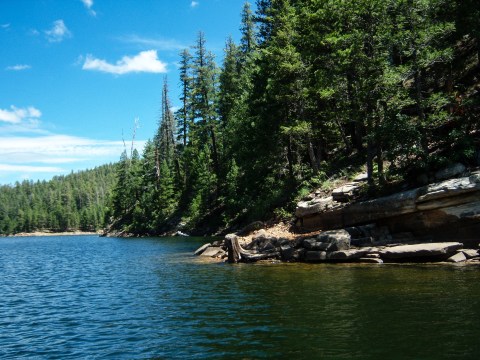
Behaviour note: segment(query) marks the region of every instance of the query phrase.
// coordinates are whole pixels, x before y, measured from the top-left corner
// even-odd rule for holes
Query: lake
[[[93,236],[0,238],[0,359],[7,359],[351,359],[480,359],[480,267],[447,265],[336,265],[314,264],[221,264],[202,260],[190,254],[208,239],[198,238],[155,238],[133,239],[101,238]]]

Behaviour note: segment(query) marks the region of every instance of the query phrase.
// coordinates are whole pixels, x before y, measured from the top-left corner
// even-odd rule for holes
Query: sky
[[[30,180],[47,180],[53,177],[117,161],[125,146],[130,149],[137,118],[138,127],[135,133],[135,146],[140,150],[147,139],[152,138],[157,127],[161,104],[162,79],[167,76],[173,108],[179,105],[179,87],[178,64],[180,51],[193,45],[199,31],[204,31],[207,41],[207,48],[216,55],[216,62],[221,65],[224,45],[228,35],[238,40],[243,0],[0,0],[0,185]]]

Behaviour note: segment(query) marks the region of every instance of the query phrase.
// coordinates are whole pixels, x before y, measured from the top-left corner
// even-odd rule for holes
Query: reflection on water
[[[387,265],[383,266],[284,264],[231,265],[200,261],[190,255],[205,239],[109,239],[86,236],[69,237],[0,239],[0,358],[126,358],[193,359],[198,358],[371,359],[463,359],[476,358],[480,350],[478,338],[480,334],[480,271],[478,267]]]

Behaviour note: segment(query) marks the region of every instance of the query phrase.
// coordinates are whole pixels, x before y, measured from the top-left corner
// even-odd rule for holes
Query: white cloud
[[[54,133],[45,129],[40,120],[41,111],[34,107],[19,108],[11,106],[7,109],[0,109],[0,183],[11,183],[25,179],[49,179],[55,174],[63,174],[86,169],[112,162],[118,161],[125,146],[123,141],[102,140]],[[134,147],[141,153],[145,145],[146,141],[139,140],[134,142]],[[130,144],[127,144],[127,151],[130,151]]]
[[[166,68],[167,64],[159,60],[157,54],[157,50],[149,50],[147,51],[143,51],[133,57],[125,56],[114,64],[111,64],[104,60],[95,58],[91,55],[87,55],[84,63],[82,69],[98,71],[115,74],[119,75],[134,72],[163,73],[167,72]]]
[[[0,162],[5,163],[35,163],[39,162],[46,163],[56,163],[82,161],[87,158],[91,158],[115,155],[119,157],[123,149],[123,141],[115,141],[97,140],[67,135],[51,134],[33,137],[29,136],[18,136],[0,137]]]
[[[38,136],[0,136],[0,179],[11,183],[25,179],[47,179],[56,174],[63,174],[105,164],[111,162],[118,161],[124,148],[123,141],[99,140],[59,134],[47,134]],[[141,152],[145,145],[145,141],[135,141],[135,147]]]
[[[60,19],[53,22],[53,25],[51,29],[45,31],[45,33],[46,37],[49,42],[60,42],[67,38],[70,38],[72,35],[68,28],[66,26],[63,20]]]
[[[119,38],[119,40],[124,42],[152,48],[156,48],[157,50],[161,50],[168,51],[173,50],[177,51],[190,47],[187,45],[182,44],[174,40],[170,39],[154,38],[150,38],[142,37],[134,34],[125,36]]]
[[[197,7],[199,6],[199,2],[197,1],[191,1],[190,7],[193,8]]]
[[[8,23],[4,24],[1,24],[0,27],[3,29],[8,29],[10,26],[10,24]]]
[[[0,162],[0,174],[2,173],[13,172],[20,172],[37,173],[42,172],[55,173],[57,174],[66,172],[66,170],[59,167],[34,166],[24,165],[17,165],[1,164]],[[29,176],[24,175],[23,178],[28,178]]]
[[[12,105],[10,109],[0,109],[0,120],[5,122],[14,124],[18,124],[25,120],[33,120],[38,119],[41,115],[41,111],[34,107],[22,108],[18,108]]]
[[[14,71],[19,71],[29,69],[31,68],[31,66],[26,64],[16,64],[18,65],[9,66],[4,69]]]
[[[93,0],[81,0],[84,5],[92,16],[96,16],[96,12],[92,9],[93,5]]]

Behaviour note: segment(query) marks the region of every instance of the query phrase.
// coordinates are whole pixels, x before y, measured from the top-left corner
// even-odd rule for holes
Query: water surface
[[[430,265],[311,265],[307,264],[231,265],[202,261],[190,254],[207,239],[183,238],[116,239],[91,236],[0,238],[0,358],[5,359],[239,359],[277,358],[281,359],[477,359],[480,355],[480,268]]]

